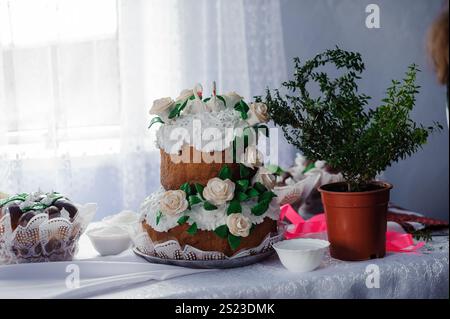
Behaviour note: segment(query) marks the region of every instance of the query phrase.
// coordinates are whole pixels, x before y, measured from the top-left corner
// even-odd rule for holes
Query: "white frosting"
[[[117,214],[106,217],[101,220],[105,223],[113,225],[120,225],[118,226],[125,225],[133,225],[137,223],[139,219],[139,218],[138,214],[132,211],[125,210]]]
[[[147,224],[157,231],[161,232],[165,232],[179,225],[177,222],[182,215],[174,216],[163,215],[161,216],[158,224],[157,223],[157,215],[159,211],[159,200],[165,191],[162,187],[146,199],[142,205],[140,211],[141,216],[140,219],[141,221],[145,220]],[[203,209],[202,204],[193,206],[191,211],[187,211],[183,214],[189,217],[187,223],[191,225],[196,222],[197,228],[201,230],[212,231],[218,227],[225,224],[227,216],[226,212],[227,204],[219,206],[217,210],[209,211]],[[252,224],[259,224],[263,222],[266,217],[276,221],[279,217],[279,206],[276,201],[272,201],[267,211],[262,216],[256,216],[251,213],[251,209],[256,203],[256,201],[241,202],[242,210],[242,214],[250,220]]]
[[[107,226],[100,226],[91,230],[88,232],[90,236],[105,238],[120,236],[127,237],[129,236],[128,232],[123,228],[119,226],[113,226],[109,225]]]
[[[203,112],[192,114],[183,113],[181,116],[168,122],[164,125],[160,126],[156,134],[156,142],[158,147],[169,154],[176,154],[181,150],[184,145],[192,145],[199,151],[205,152],[222,151],[228,148],[232,143],[235,136],[241,136],[244,128],[249,125],[243,120],[242,121],[240,114],[231,108],[228,108],[217,112]],[[235,129],[231,135],[227,135],[227,129]],[[211,136],[212,131],[222,133],[218,135]],[[199,137],[194,139],[194,135]]]

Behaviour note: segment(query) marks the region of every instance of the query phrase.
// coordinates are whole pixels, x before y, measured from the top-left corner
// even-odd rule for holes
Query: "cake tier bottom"
[[[228,240],[220,237],[211,231],[198,230],[195,235],[191,235],[186,232],[190,225],[184,224],[173,228],[166,232],[159,232],[155,230],[144,221],[142,223],[149,236],[154,243],[159,243],[171,240],[177,240],[183,250],[185,245],[189,245],[198,249],[205,251],[215,251],[224,253],[225,255],[229,257],[241,250],[256,247],[262,243],[262,242],[269,233],[273,233],[277,231],[277,221],[265,217],[264,221],[256,226],[248,237],[242,238],[240,245],[236,250],[232,250],[229,245]]]

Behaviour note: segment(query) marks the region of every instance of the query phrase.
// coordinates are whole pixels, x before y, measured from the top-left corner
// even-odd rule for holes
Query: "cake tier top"
[[[216,95],[215,84],[213,86],[213,94],[209,97],[203,99],[203,87],[199,83],[192,89],[182,90],[179,97],[174,100],[168,96],[154,101],[150,114],[154,115],[149,127],[157,123],[163,124],[156,133],[157,139],[157,146],[169,154],[176,154],[185,146],[192,146],[197,150],[203,152],[223,151],[230,147],[237,136],[242,136],[249,127],[257,128],[268,121],[267,107],[264,103],[258,102],[247,104],[241,96],[234,92],[221,95]]]
[[[12,228],[14,229],[19,225],[25,227],[33,217],[41,213],[46,213],[50,219],[61,217],[71,220],[75,217],[78,211],[77,207],[66,197],[56,192],[44,193],[39,191],[34,193],[26,194],[28,193],[19,194],[0,200],[0,215],[8,213],[10,214]]]

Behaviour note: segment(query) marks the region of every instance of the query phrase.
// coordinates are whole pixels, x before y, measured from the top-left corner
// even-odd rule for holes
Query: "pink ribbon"
[[[287,220],[293,225],[289,230],[286,230],[285,235],[286,239],[291,239],[300,237],[306,234],[325,232],[327,229],[325,214],[319,214],[311,218],[306,221],[293,209],[291,205],[287,204],[281,207],[280,217],[280,221]],[[411,234],[405,234],[392,231],[386,231],[386,250],[390,252],[415,252],[426,244],[423,242],[419,242],[415,245]]]

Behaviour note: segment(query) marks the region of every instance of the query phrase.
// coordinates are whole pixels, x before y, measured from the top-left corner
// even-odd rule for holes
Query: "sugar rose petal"
[[[206,200],[215,205],[222,205],[229,201],[233,199],[235,187],[235,185],[230,179],[223,180],[219,178],[214,178],[209,180],[206,186],[203,191],[203,195]]]
[[[163,214],[170,216],[175,216],[187,210],[188,208],[188,202],[186,199],[186,193],[181,190],[171,190],[164,193],[160,201],[160,209]]]
[[[249,109],[249,117],[247,121],[250,125],[254,125],[260,123],[265,123],[269,121],[269,118],[268,109],[267,105],[261,102],[258,102],[250,104]]]
[[[249,235],[251,227],[251,223],[249,219],[243,215],[239,213],[235,213],[237,214],[232,214],[227,217],[227,225],[229,230],[232,235],[242,237],[246,237]]]

